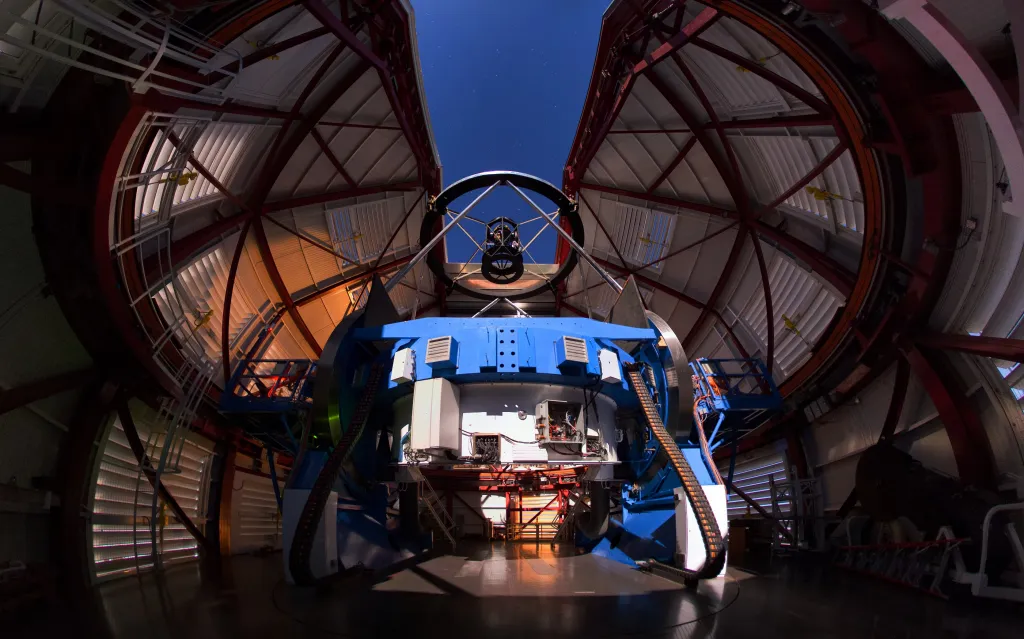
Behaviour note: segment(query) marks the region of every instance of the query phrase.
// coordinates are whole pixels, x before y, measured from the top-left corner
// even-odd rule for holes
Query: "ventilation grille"
[[[452,336],[446,336],[444,337],[432,338],[428,340],[425,361],[426,364],[451,361],[451,350]]]
[[[581,363],[585,364],[589,363],[589,357],[585,339],[567,336],[563,336],[563,342],[565,353],[565,361]]]
[[[153,494],[151,485],[141,472],[119,421],[116,417],[102,450],[93,491],[91,522],[94,577],[99,581],[149,570],[153,568],[153,553],[150,521]],[[176,456],[175,472],[167,472],[161,476],[161,481],[186,513],[201,530],[205,529],[207,499],[212,458],[211,445],[190,439],[184,441]],[[157,525],[157,551],[163,564],[195,560],[199,553],[197,543],[184,526],[173,518],[160,516]],[[158,458],[165,442],[161,432],[152,432],[146,420],[138,420],[137,429],[151,459]]]

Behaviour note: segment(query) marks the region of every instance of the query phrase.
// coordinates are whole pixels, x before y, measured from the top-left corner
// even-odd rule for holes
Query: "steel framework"
[[[940,246],[954,246],[959,224],[960,181],[956,143],[947,115],[957,109],[942,109],[918,99],[942,84],[901,36],[875,12],[856,0],[809,0],[801,4],[812,15],[844,15],[831,29],[871,66],[876,80],[870,93],[881,127],[865,130],[857,111],[864,108],[862,98],[842,84],[807,50],[798,29],[732,0],[709,2],[716,19],[736,19],[771,42],[817,85],[821,99],[761,64],[704,38],[698,30],[707,28],[707,13],[684,26],[677,10],[675,24],[668,24],[671,2],[627,3],[606,15],[584,112],[564,173],[564,189],[571,194],[591,190],[734,220],[739,230],[717,284],[704,302],[658,288],[702,310],[695,325],[685,339],[687,346],[701,333],[733,275],[746,237],[753,241],[767,309],[771,314],[771,291],[759,243],[771,243],[809,267],[847,300],[809,360],[780,386],[784,396],[812,399],[816,390],[809,384],[823,372],[841,349],[853,349],[857,367],[881,371],[898,356],[894,344],[916,342],[923,347],[957,351],[1018,362],[1023,351],[1018,340],[925,334],[920,330],[945,282],[952,251],[912,251],[908,260],[889,247],[902,214],[889,212],[884,185],[893,186],[893,160],[901,164],[906,175],[921,180],[925,238]],[[840,142],[819,163],[767,204],[751,203],[725,130],[745,126],[747,121],[720,121],[702,88],[678,53],[679,46],[692,46],[731,62],[805,103],[814,113],[797,117],[761,118],[748,122],[751,128],[775,127],[832,126]],[[678,150],[669,167],[645,191],[631,191],[586,180],[588,166],[607,135],[631,132],[614,125],[638,74],[644,74],[651,86],[671,105],[692,137]],[[851,153],[861,180],[865,218],[864,240],[858,269],[851,273],[828,256],[760,218],[814,180],[844,153]],[[734,209],[688,201],[655,192],[690,149],[693,139],[706,151],[732,197]],[[981,481],[990,470],[985,444],[957,434],[970,432],[985,441],[963,409],[957,409],[949,380],[939,373],[927,375],[927,391],[950,418],[948,427],[961,470]],[[895,306],[867,325],[862,318],[880,282],[894,274],[910,277],[910,288]],[[710,121],[700,123],[659,73],[656,63],[673,59]],[[795,441],[799,410],[768,423],[742,443],[747,451],[783,434]],[[662,40],[657,57],[645,53],[652,38]],[[916,349],[916,369],[933,370]],[[852,397],[866,382],[844,392],[843,397]],[[774,331],[768,331],[768,350],[773,351]],[[560,304],[573,312],[583,313],[561,298]],[[978,107],[960,98],[968,111]],[[882,225],[884,215],[897,218]],[[656,128],[632,133],[662,132]]]

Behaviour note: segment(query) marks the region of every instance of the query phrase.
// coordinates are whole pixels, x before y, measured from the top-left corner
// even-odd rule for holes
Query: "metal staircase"
[[[560,541],[573,541],[574,535],[576,518],[582,512],[589,509],[582,496],[571,491],[568,494],[574,498],[574,503],[564,515],[560,524],[551,542],[553,546]]]
[[[424,476],[422,482],[422,488],[421,499],[426,509],[431,515],[437,527],[447,539],[453,550],[455,549],[456,543],[454,535],[456,526],[451,514],[448,512],[443,503],[434,490],[428,479]]]

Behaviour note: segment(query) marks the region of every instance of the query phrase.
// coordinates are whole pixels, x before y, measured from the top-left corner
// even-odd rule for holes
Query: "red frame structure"
[[[735,18],[767,39],[798,66],[821,89],[822,99],[749,59],[700,37],[700,27],[706,28],[706,14],[689,25],[666,25],[653,18],[674,3],[656,1],[624,3],[606,14],[588,96],[563,176],[566,193],[588,189],[732,219],[738,224],[736,238],[717,283],[706,302],[691,300],[677,291],[659,289],[702,310],[698,320],[683,342],[687,348],[702,331],[735,271],[744,240],[752,239],[769,315],[772,304],[768,276],[759,242],[769,241],[804,264],[848,299],[846,304],[808,362],[779,387],[784,396],[807,396],[810,385],[841,351],[854,347],[858,364],[883,371],[898,355],[894,344],[917,339],[919,344],[1020,362],[1020,341],[919,334],[945,282],[951,260],[951,250],[920,251],[907,262],[887,248],[891,226],[882,225],[885,204],[882,156],[891,154],[908,175],[922,180],[925,217],[924,235],[938,246],[954,246],[959,227],[960,179],[956,144],[949,120],[917,98],[936,93],[931,87],[941,84],[906,42],[877,13],[856,0],[805,0],[804,7],[821,15],[843,15],[835,30],[877,73],[877,87],[871,95],[885,117],[890,132],[880,135],[864,128],[845,87],[809,51],[795,32],[732,0],[720,0],[710,3],[719,16]],[[832,125],[840,142],[820,163],[766,206],[753,207],[724,130],[749,125],[747,121],[722,122],[673,44],[698,47],[741,67],[799,99],[817,112],[797,117],[761,118],[749,122],[752,128]],[[612,128],[638,73],[642,73],[679,115],[692,135],[665,173],[670,173],[696,140],[705,149],[731,195],[735,210],[651,193],[668,177],[663,173],[644,193],[584,182],[588,166],[606,136],[627,131]],[[864,239],[858,270],[853,274],[825,254],[761,220],[761,216],[804,187],[844,153],[850,152],[859,170],[865,209]],[[980,480],[991,468],[984,449],[955,434],[962,430],[986,440],[949,398],[957,397],[945,375],[924,375],[928,392],[938,406],[946,406],[944,415],[962,472]],[[910,291],[867,332],[858,326],[879,280],[894,267],[911,275]],[[658,75],[654,64],[670,57],[676,62],[711,121],[700,123]],[[743,450],[765,444],[769,437],[793,436],[802,414],[798,410],[769,424],[742,443]],[[634,50],[646,51],[651,38],[665,38],[656,55],[640,56]],[[774,330],[768,331],[768,362],[774,357]],[[915,370],[929,371],[926,358],[917,356]],[[843,397],[851,397],[864,386],[858,384]],[[716,130],[720,146],[708,134]]]
[[[250,231],[278,298],[312,353],[319,355],[321,348],[297,308],[336,288],[337,283],[296,301],[288,291],[269,246],[264,224],[267,214],[296,207],[389,191],[421,190],[421,195],[403,218],[403,225],[428,190],[435,192],[440,189],[440,169],[435,160],[418,85],[409,29],[409,18],[400,0],[377,3],[374,14],[356,19],[339,19],[318,0],[305,0],[303,5],[323,26],[252,53],[245,61],[248,65],[327,34],[339,40],[321,64],[289,111],[226,103],[220,106],[151,92],[138,98],[133,120],[151,109],[172,112],[185,108],[208,112],[273,118],[281,121],[281,129],[271,146],[261,171],[246,194],[232,194],[192,155],[189,163],[241,212],[225,218],[175,241],[170,250],[172,264],[178,266],[227,233],[241,228],[240,240],[232,257],[225,294],[221,332],[225,379],[230,378],[228,344],[231,300],[242,250]],[[371,69],[378,74],[392,109],[417,162],[418,178],[413,182],[358,186],[344,169],[317,128],[329,110],[359,78]],[[311,136],[345,182],[347,188],[327,193],[268,201],[268,195],[292,156],[306,137]],[[314,104],[309,101],[340,54],[348,48],[359,56],[359,63],[325,91],[320,91]],[[271,3],[248,12],[214,38],[233,37],[286,5]],[[116,139],[108,155],[107,172],[117,171],[114,163],[129,140],[130,123],[126,122],[124,137]],[[380,258],[372,267],[342,281],[351,283],[401,264],[398,259],[382,267]],[[111,306],[123,306],[116,284],[112,281],[107,293]],[[104,238],[97,238],[97,260],[109,262],[109,257]],[[365,28],[371,37],[369,45],[355,34]],[[107,215],[105,201],[97,205],[97,215]],[[148,359],[141,344],[135,349],[141,360]],[[330,250],[309,238],[301,238],[323,250]],[[111,281],[115,272],[101,266]],[[142,269],[153,271],[155,264],[143,264]],[[105,188],[101,179],[101,200],[106,199]],[[347,125],[331,121],[332,126]],[[401,226],[388,243],[393,242]]]

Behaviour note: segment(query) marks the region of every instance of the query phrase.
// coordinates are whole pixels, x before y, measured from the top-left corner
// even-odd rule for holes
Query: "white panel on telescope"
[[[415,381],[410,435],[410,446],[415,451],[430,451],[438,453],[448,450],[458,453],[461,441],[460,430],[459,388],[447,379],[441,378]]]
[[[684,556],[684,568],[688,570],[698,570],[704,563],[706,555],[700,529],[694,511],[687,499],[684,488],[673,489],[676,499],[675,517],[676,533],[676,552]],[[719,527],[720,533],[724,536],[728,530],[727,501],[725,485],[702,485],[705,494]],[[725,574],[725,563],[720,574]]]
[[[415,351],[409,348],[405,348],[398,351],[395,355],[390,377],[390,381],[401,384],[415,381]]]
[[[599,353],[599,357],[602,381],[610,383],[621,383],[622,379],[618,356],[615,352],[607,349],[602,349]]]

